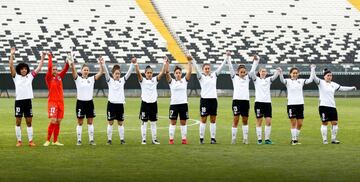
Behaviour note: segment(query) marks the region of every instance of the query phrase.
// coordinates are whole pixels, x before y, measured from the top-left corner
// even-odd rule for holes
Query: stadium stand
[[[226,50],[233,50],[235,62],[245,63],[250,56],[256,53],[261,56],[262,62],[275,66],[291,67],[295,64],[306,67],[311,63],[329,65],[340,71],[359,72],[360,54],[360,13],[350,2],[343,0],[316,0],[316,2],[308,0],[229,0],[225,1],[207,0],[178,0],[174,1],[162,0],[149,0],[158,12],[161,18],[174,36],[191,54],[200,63],[218,63],[223,59],[223,55]],[[132,55],[136,55],[141,63],[160,63],[165,54],[173,61],[175,52],[170,53],[167,48],[167,42],[159,29],[153,25],[140,5],[140,1],[130,0],[107,0],[103,1],[89,0],[61,0],[49,2],[44,0],[35,1],[31,0],[3,0],[0,6],[0,72],[8,72],[7,64],[10,46],[16,46],[18,50],[16,55],[17,61],[27,61],[33,67],[40,58],[38,50],[51,50],[55,57],[55,61],[62,64],[70,47],[77,51],[76,61],[80,63],[96,63],[96,58],[102,54],[111,64],[118,63],[129,63]]]
[[[130,59],[133,54],[138,57],[140,63],[155,63],[165,55],[172,57],[165,47],[165,41],[144,14],[135,1],[123,0],[119,1],[115,0],[99,1],[93,0],[89,1],[81,0],[64,0],[51,2],[43,0],[39,1],[28,0],[22,1],[6,1],[1,1],[0,14],[1,29],[0,34],[0,61],[1,65],[7,65],[10,47],[15,46],[18,50],[16,56],[18,61],[25,61],[30,62],[33,66],[40,57],[38,50],[52,50],[55,60],[59,63],[63,63],[71,46],[77,51],[76,57],[76,61],[80,63],[96,63],[96,58],[100,55],[104,55],[105,59],[111,61],[111,63],[130,63]],[[1,71],[7,71],[5,68],[0,66]]]
[[[347,1],[329,0],[274,0],[270,1],[264,0],[232,0],[222,1],[200,0],[195,1],[183,0],[170,1],[164,0],[153,0],[154,4],[167,24],[177,35],[191,53],[199,62],[218,63],[222,60],[223,55],[226,50],[231,50],[235,52],[234,59],[245,63],[248,56],[257,53],[262,57],[263,63],[278,64],[306,64],[310,63],[325,64],[345,64],[355,71],[359,70],[358,64],[360,60],[360,16],[360,12]],[[241,55],[236,53],[240,51]]]

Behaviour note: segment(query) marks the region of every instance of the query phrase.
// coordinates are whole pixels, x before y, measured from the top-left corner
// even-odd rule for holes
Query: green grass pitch
[[[339,116],[339,128],[338,139],[343,143],[339,145],[322,145],[320,133],[320,121],[317,108],[318,98],[306,98],[304,124],[300,138],[302,145],[290,146],[290,126],[286,112],[286,98],[273,98],[273,116],[272,135],[273,145],[256,145],[253,105],[253,97],[251,103],[250,117],[249,146],[241,143],[242,132],[240,128],[238,135],[238,144],[231,146],[231,128],[232,120],[231,97],[220,97],[219,104],[217,126],[217,139],[219,143],[215,145],[209,145],[209,125],[206,130],[206,145],[199,145],[198,125],[195,120],[199,118],[199,98],[189,98],[189,106],[191,119],[188,123],[188,145],[181,145],[179,125],[176,130],[175,145],[168,145],[168,117],[169,98],[162,98],[158,100],[159,107],[158,138],[162,145],[140,145],[140,123],[137,118],[140,105],[140,98],[127,98],[125,108],[125,133],[126,145],[120,145],[117,128],[114,127],[112,146],[106,146],[106,98],[98,98],[94,99],[97,116],[95,120],[95,140],[98,146],[89,146],[86,124],[83,128],[83,146],[76,146],[76,137],[75,98],[65,98],[65,117],[61,125],[60,142],[64,143],[65,147],[41,146],[45,140],[48,122],[46,109],[47,105],[47,99],[33,99],[33,106],[34,116],[33,120],[35,148],[27,147],[26,122],[22,122],[23,147],[15,148],[14,113],[14,99],[0,99],[0,181],[246,181],[358,181],[360,177],[360,121],[358,117],[360,110],[360,98],[336,98]],[[150,129],[148,129],[148,141],[151,141]]]

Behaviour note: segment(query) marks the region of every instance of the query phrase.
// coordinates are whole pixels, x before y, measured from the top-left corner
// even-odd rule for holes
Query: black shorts
[[[248,100],[233,100],[232,105],[233,114],[234,116],[238,116],[240,115],[244,117],[248,117],[249,115],[249,111],[250,105]]]
[[[304,119],[304,105],[302,104],[300,105],[287,105],[287,111],[289,119],[294,119],[292,118],[300,119]]]
[[[200,115],[203,116],[209,116],[207,115],[216,116],[217,114],[217,108],[218,106],[217,99],[213,98],[209,99],[208,97],[207,99],[201,98],[200,101]]]
[[[338,121],[338,117],[337,110],[336,108],[323,106],[319,106],[319,114],[322,122],[333,121]]]
[[[15,108],[15,117],[33,117],[32,108],[32,103],[31,99],[26,99],[22,100],[15,100],[15,105],[14,110]]]
[[[77,100],[76,105],[76,114],[77,118],[82,119],[86,116],[86,118],[94,118],[96,116],[94,106],[93,100],[87,101],[85,101]]]
[[[115,104],[108,101],[107,106],[107,119],[108,121],[112,121],[116,119],[116,120],[120,121],[124,121],[124,105],[122,104]]]
[[[255,102],[254,110],[255,112],[256,118],[269,117],[271,118],[272,116],[272,108],[271,103],[257,102]]]
[[[177,120],[178,116],[180,117],[180,120],[185,120],[189,119],[188,110],[188,104],[178,104],[176,105],[170,105],[169,112],[169,119],[173,120]]]
[[[157,118],[158,112],[157,102],[151,103],[147,103],[143,101],[142,100],[140,111],[139,118],[143,121],[149,121],[147,120],[153,121],[157,121],[158,117]]]

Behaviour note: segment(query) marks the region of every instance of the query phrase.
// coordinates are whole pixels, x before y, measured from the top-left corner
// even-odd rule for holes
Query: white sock
[[[107,134],[108,140],[112,140],[113,126],[109,124],[108,123],[107,130]]]
[[[151,128],[152,139],[153,141],[157,139],[157,130],[156,121],[152,121],[150,122]]]
[[[262,127],[260,126],[261,127],[256,127],[256,132],[258,140],[262,140]]]
[[[237,128],[232,127],[232,140],[236,140],[237,130]]]
[[[336,140],[336,137],[338,129],[338,125],[332,125],[331,139],[334,140]]]
[[[170,140],[173,140],[174,138],[176,125],[174,125],[170,124],[169,127],[169,136]]]
[[[321,125],[321,133],[323,141],[326,140],[327,140],[327,126],[323,125]]]
[[[297,134],[297,129],[292,128],[291,131],[292,140],[297,140],[297,136],[296,138]]]
[[[216,123],[210,123],[210,132],[211,138],[216,138]]]
[[[199,132],[200,138],[204,138],[205,134],[206,123],[204,123],[200,122],[199,127]]]
[[[21,127],[19,126],[15,126],[15,132],[17,141],[21,141]]]
[[[88,127],[89,141],[93,141],[94,139],[94,125],[93,124],[89,124]]]
[[[296,129],[296,140],[299,140],[300,131],[302,130]]]
[[[141,129],[141,134],[143,142],[145,140],[146,140],[147,125],[147,122],[142,122]]]
[[[28,127],[27,126],[27,130],[28,138],[29,142],[33,140],[33,130],[32,126]]]
[[[243,139],[246,140],[248,139],[248,133],[249,129],[248,125],[243,125],[242,127],[243,135]]]
[[[187,125],[180,125],[182,139],[186,139],[187,137]]]
[[[81,141],[82,135],[82,126],[78,125],[77,125],[76,129],[77,135],[77,141]]]
[[[17,141],[21,141],[22,136],[21,135],[21,127],[19,126],[15,126],[15,129]]]
[[[269,140],[270,139],[271,131],[271,126],[265,126],[265,140]]]
[[[124,140],[124,125],[120,125],[122,126],[118,126],[118,129],[120,140]]]

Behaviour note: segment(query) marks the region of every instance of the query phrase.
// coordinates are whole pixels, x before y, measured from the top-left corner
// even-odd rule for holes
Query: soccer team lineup
[[[60,126],[63,119],[65,110],[63,85],[62,81],[70,68],[76,87],[76,108],[74,117],[77,121],[76,132],[76,145],[83,145],[82,136],[82,127],[86,120],[90,145],[96,145],[94,137],[95,131],[93,123],[96,116],[95,110],[96,106],[93,101],[94,83],[104,75],[108,86],[108,93],[106,113],[106,118],[108,123],[106,131],[107,140],[101,143],[108,145],[113,145],[113,127],[116,120],[121,144],[125,144],[125,99],[124,86],[134,69],[141,88],[141,104],[139,113],[141,138],[139,138],[139,144],[161,144],[157,137],[158,105],[158,95],[157,86],[161,78],[165,77],[170,89],[169,122],[168,133],[169,137],[168,144],[174,144],[176,124],[179,119],[181,138],[181,144],[188,144],[187,134],[189,115],[187,86],[194,68],[201,87],[199,114],[192,114],[193,117],[200,117],[198,125],[199,129],[199,143],[203,144],[207,142],[205,134],[207,120],[210,124],[210,144],[216,144],[217,117],[221,117],[221,113],[218,113],[217,78],[222,69],[229,69],[233,86],[232,107],[233,117],[231,131],[231,137],[228,142],[234,145],[241,138],[243,144],[249,144],[249,112],[255,112],[255,118],[256,144],[274,144],[271,139],[272,121],[272,110],[270,86],[277,78],[287,88],[287,103],[286,110],[290,125],[291,136],[290,145],[301,145],[299,138],[304,118],[304,105],[303,86],[314,82],[317,86],[319,94],[319,104],[318,109],[321,138],[323,144],[341,144],[337,137],[338,127],[338,115],[335,102],[335,92],[356,90],[355,86],[342,86],[332,81],[332,71],[324,68],[322,76],[317,76],[315,72],[316,68],[314,64],[310,66],[311,75],[306,79],[299,78],[299,69],[294,67],[289,70],[289,78],[284,78],[282,68],[277,68],[273,75],[269,76],[265,67],[258,67],[260,57],[255,55],[251,58],[252,64],[250,71],[243,64],[235,65],[236,69],[233,68],[231,56],[232,52],[227,51],[221,64],[216,70],[211,70],[211,65],[207,63],[199,66],[191,56],[187,56],[188,63],[185,71],[181,65],[170,68],[170,60],[165,56],[162,67],[158,75],[154,76],[152,66],[147,66],[144,71],[140,71],[138,62],[135,56],[131,59],[131,63],[125,75],[121,77],[120,65],[116,64],[109,70],[103,57],[98,57],[99,70],[95,75],[89,76],[91,70],[85,63],[81,67],[81,74],[77,73],[73,51],[69,52],[62,70],[52,63],[52,53],[48,51],[41,52],[41,59],[36,69],[30,70],[29,65],[23,61],[14,65],[16,49],[14,46],[10,51],[9,65],[12,78],[15,85],[15,101],[14,105],[16,146],[20,147],[24,145],[21,130],[23,117],[26,124],[26,128],[28,139],[28,145],[32,147],[36,146],[33,140],[34,131],[32,125],[33,112],[32,107],[33,92],[32,83],[42,68],[46,58],[48,62],[45,80],[48,90],[47,111],[49,122],[47,130],[47,135],[42,146],[46,147],[50,145],[59,146],[65,145],[58,140],[60,133]],[[250,110],[250,96],[249,85],[250,81],[254,83],[255,89],[255,99],[254,108]],[[151,142],[147,141],[147,126],[149,122],[151,133]],[[238,136],[238,129],[241,124],[242,138]],[[328,125],[330,125],[330,133],[331,137],[328,137]]]

